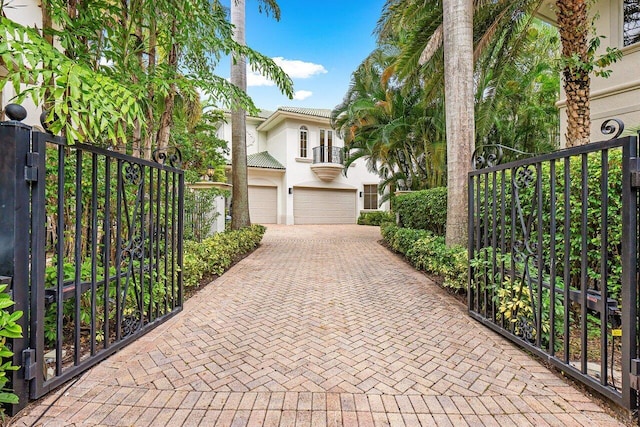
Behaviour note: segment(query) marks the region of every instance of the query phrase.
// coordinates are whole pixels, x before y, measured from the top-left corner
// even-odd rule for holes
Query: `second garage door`
[[[294,198],[294,224],[356,224],[356,192],[353,190],[344,190],[301,188],[296,187],[293,192]]]
[[[249,186],[248,189],[250,216],[251,222],[257,224],[273,224],[277,223],[277,187],[253,186]]]

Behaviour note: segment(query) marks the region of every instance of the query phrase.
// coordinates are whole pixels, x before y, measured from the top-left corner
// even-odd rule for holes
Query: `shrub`
[[[476,183],[476,211],[482,219],[480,227],[476,229],[482,242],[486,236],[494,236],[499,240],[504,238],[504,247],[511,248],[524,238],[523,224],[530,228],[528,240],[537,244],[539,237],[543,266],[551,266],[551,200],[555,200],[555,257],[563,262],[556,262],[556,280],[562,279],[566,272],[571,279],[569,285],[574,289],[582,289],[581,271],[583,266],[582,241],[582,208],[586,208],[586,250],[587,288],[600,289],[602,285],[599,281],[603,258],[602,237],[603,233],[602,222],[603,213],[601,181],[603,169],[601,152],[586,154],[587,170],[583,171],[582,156],[573,156],[568,163],[569,169],[568,181],[565,180],[564,162],[558,161],[555,167],[555,189],[551,188],[552,174],[550,162],[511,169],[482,180],[480,184]],[[619,300],[622,283],[621,254],[622,236],[622,154],[620,149],[608,150],[607,164],[606,233],[606,247],[607,281],[609,297]],[[541,200],[541,222],[538,226],[538,204]],[[568,248],[569,264],[564,263],[565,247]],[[540,201],[536,196],[538,179],[540,184]],[[586,174],[586,187],[582,183],[583,172]],[[583,201],[583,191],[588,195]],[[565,232],[570,236],[565,242]],[[517,194],[512,186],[517,185]],[[565,223],[565,215],[570,220]],[[565,203],[566,196],[569,202]]]
[[[447,193],[446,186],[399,195],[396,199],[396,210],[399,215],[401,227],[409,228],[427,230],[441,236],[445,234],[447,198]]]
[[[23,316],[23,311],[9,312],[8,308],[15,305],[7,291],[8,284],[0,284],[0,360],[4,361],[0,365],[0,404],[17,404],[19,397],[6,388],[9,381],[7,374],[8,371],[14,371],[19,369],[19,366],[12,365],[12,359],[13,353],[6,339],[22,338],[22,329],[20,325],[15,322]],[[4,416],[4,408],[0,405],[0,415]]]
[[[399,227],[394,224],[384,224],[381,228],[382,237],[392,249],[404,255],[407,259],[416,269],[439,276],[443,279],[442,285],[457,292],[465,292],[467,287],[468,267],[467,250],[462,246],[446,247],[444,237],[435,235],[431,232],[424,230],[419,230]]]
[[[391,247],[393,247],[395,242],[395,238],[396,232],[399,228],[396,224],[392,223],[384,223],[380,228],[381,234],[385,242]]]
[[[360,225],[368,225],[379,226],[384,223],[396,221],[392,213],[384,211],[372,211],[370,212],[361,212],[357,222]]]
[[[457,292],[465,292],[468,284],[468,254],[466,248],[459,246],[446,247],[444,238],[440,236],[428,235],[416,241],[410,249],[406,252],[406,256],[410,263],[417,269],[442,277],[443,281],[442,285]]]
[[[407,253],[419,239],[427,237],[430,233],[425,230],[421,230],[406,228],[398,228],[395,234],[394,243],[391,247],[396,251],[406,255]]]
[[[183,277],[184,287],[197,286],[204,277],[214,275],[222,275],[231,265],[235,260],[256,248],[260,242],[266,230],[263,225],[254,225],[240,230],[234,230],[216,234],[212,237],[199,242],[189,241],[184,242]]]

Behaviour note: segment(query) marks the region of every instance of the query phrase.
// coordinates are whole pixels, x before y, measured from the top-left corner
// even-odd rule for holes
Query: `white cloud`
[[[264,86],[275,86],[275,83],[263,76],[258,72],[253,71],[247,68],[247,87]]]
[[[298,60],[291,60],[280,57],[273,57],[273,61],[279,66],[293,79],[306,79],[319,74],[326,74],[328,71],[320,64]],[[248,64],[247,69],[247,86],[274,86],[275,83],[263,76],[258,72],[252,71]],[[300,91],[302,96],[307,97],[312,95],[306,91]]]
[[[314,94],[310,91],[304,90],[299,90],[295,92],[293,99],[296,100],[303,100],[308,98]]]
[[[273,60],[279,66],[292,78],[296,78],[305,79],[318,74],[326,74],[327,70],[322,65],[298,60],[290,60],[280,57],[274,57]]]

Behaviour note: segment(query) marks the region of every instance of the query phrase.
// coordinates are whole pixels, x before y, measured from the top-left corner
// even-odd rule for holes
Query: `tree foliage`
[[[234,42],[227,11],[218,0],[141,0],[74,2],[59,0],[44,0],[43,5],[43,31],[26,28],[4,18],[1,22],[0,54],[10,73],[0,83],[0,88],[10,82],[18,89],[18,102],[27,97],[49,108],[48,125],[53,132],[64,131],[69,139],[99,143],[105,141],[119,149],[149,158],[154,148],[164,149],[169,143],[176,114],[201,113],[201,94],[207,94],[212,104],[229,107],[239,105],[251,112],[256,110],[250,98],[240,89],[215,74],[215,67],[222,56],[239,53],[248,58],[253,69],[258,70],[277,84],[282,91],[291,94],[292,81],[271,59],[247,47]]]
[[[342,102],[332,112],[332,123],[344,140],[349,152],[347,166],[360,158],[365,159],[368,167],[382,178],[381,193],[388,197],[394,190],[419,190],[447,185],[447,157],[443,84],[444,80],[442,45],[437,43],[437,33],[442,21],[442,10],[434,2],[433,9],[408,1],[387,2],[378,28],[379,34],[378,46],[353,73],[350,87]],[[550,151],[558,145],[558,114],[555,105],[559,88],[559,76],[556,69],[559,41],[555,29],[532,18],[527,12],[533,5],[521,3],[519,9],[506,2],[496,2],[476,10],[475,47],[475,130],[477,144],[499,143],[526,152],[537,153]],[[420,57],[429,59],[420,65]],[[431,54],[425,56],[424,50],[431,50]],[[436,39],[436,47],[429,45]]]

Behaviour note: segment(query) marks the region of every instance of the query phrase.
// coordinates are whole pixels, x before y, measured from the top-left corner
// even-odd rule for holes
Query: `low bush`
[[[443,279],[442,285],[457,292],[465,292],[468,285],[468,253],[466,248],[459,246],[447,247],[444,238],[440,236],[428,235],[417,240],[409,250],[405,254],[410,263],[417,269],[439,276]]]
[[[8,284],[1,284],[0,287],[0,387],[0,419],[3,419],[5,414],[4,407],[5,404],[17,404],[19,401],[18,396],[13,393],[8,387],[9,383],[9,371],[16,371],[21,367],[12,365],[12,359],[13,353],[10,345],[6,340],[11,339],[22,338],[22,328],[17,322],[23,315],[23,311],[15,311],[11,312],[10,309],[14,304],[7,289]]]
[[[392,213],[384,211],[373,211],[369,212],[361,212],[357,222],[360,225],[366,225],[379,226],[384,223],[390,222],[394,222],[395,219]]]
[[[386,242],[389,247],[393,248],[395,242],[395,238],[396,232],[399,228],[396,224],[392,223],[386,223],[381,225],[380,230],[382,236],[384,241]]]
[[[197,286],[203,278],[214,275],[220,276],[231,266],[234,261],[256,248],[260,242],[266,230],[263,225],[254,225],[240,230],[233,230],[215,234],[212,238],[205,239],[201,242],[187,241],[184,244],[183,275],[183,282],[185,287]]]
[[[467,250],[461,246],[447,247],[444,238],[425,230],[419,230],[399,227],[394,224],[384,224],[381,228],[381,234],[386,243],[394,250],[404,255],[409,262],[417,269],[441,277],[443,286],[457,292],[465,292],[467,287],[468,267],[468,259]]]
[[[417,191],[400,195],[396,199],[395,209],[399,216],[400,225],[407,228],[427,230],[432,232],[437,235],[444,236],[445,232],[447,204],[447,190],[445,186],[431,189]]]
[[[431,235],[431,233],[425,230],[412,229],[408,228],[398,228],[396,231],[394,241],[392,248],[396,251],[405,255],[414,245],[418,241],[423,238],[427,237]]]

